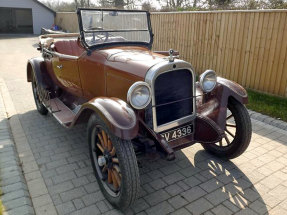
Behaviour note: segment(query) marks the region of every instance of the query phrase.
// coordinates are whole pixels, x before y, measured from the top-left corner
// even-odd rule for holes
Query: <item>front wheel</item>
[[[131,141],[120,139],[114,135],[99,116],[94,113],[90,118],[88,124],[88,138],[91,161],[95,174],[101,190],[105,197],[112,205],[121,210],[128,208],[136,199],[139,192],[140,184],[139,173],[135,154],[132,143]]]
[[[226,121],[225,136],[221,141],[215,144],[202,144],[205,150],[219,157],[230,159],[235,158],[242,154],[246,150],[249,145],[251,139],[252,129],[250,117],[247,110],[243,104],[232,98],[230,98],[228,104],[228,108]]]

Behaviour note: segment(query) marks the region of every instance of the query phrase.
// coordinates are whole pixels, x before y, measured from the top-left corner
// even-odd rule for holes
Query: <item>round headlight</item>
[[[127,100],[133,108],[138,109],[142,109],[146,107],[147,107],[151,100],[151,90],[149,86],[146,82],[138,81],[140,82],[135,82],[129,89],[127,95]]]
[[[212,70],[206,70],[205,72],[201,74],[200,79],[200,85],[203,91],[207,93],[212,91],[216,85],[217,81],[217,77],[215,72]]]

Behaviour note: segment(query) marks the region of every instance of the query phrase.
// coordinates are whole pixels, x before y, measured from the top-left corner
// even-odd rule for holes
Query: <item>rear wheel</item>
[[[222,157],[230,159],[237,157],[245,151],[249,145],[251,138],[252,130],[251,121],[248,112],[243,104],[232,98],[230,98],[229,101],[226,121],[225,136],[221,141],[215,144],[202,144],[205,150],[219,157]]]
[[[117,208],[123,210],[129,207],[136,199],[139,191],[140,183],[137,161],[131,141],[124,140],[117,137],[113,134],[102,120],[95,114],[93,114],[88,123],[88,134],[90,155],[93,168],[98,182],[102,192],[108,201]]]
[[[48,112],[47,108],[43,105],[40,99],[37,85],[37,81],[34,73],[33,72],[32,81],[32,89],[35,102],[38,112],[42,115],[46,115]]]

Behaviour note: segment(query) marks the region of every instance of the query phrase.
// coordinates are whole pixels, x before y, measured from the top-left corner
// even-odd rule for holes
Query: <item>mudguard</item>
[[[208,93],[204,93],[201,89],[198,83],[196,87],[197,101],[197,113],[213,120],[221,129],[225,130],[226,121],[227,107],[229,98],[232,97],[238,101],[244,104],[248,104],[248,96],[246,91],[243,87],[236,83],[226,79],[219,77],[217,79],[217,84],[215,88],[212,92]]]
[[[97,113],[99,117],[101,117],[113,133],[119,138],[129,140],[135,138],[138,134],[138,121],[136,115],[134,111],[127,103],[120,99],[116,98],[99,97],[93,99],[88,102],[83,104],[76,117],[74,121],[70,127],[82,120],[86,120],[93,112]]]
[[[50,77],[47,72],[45,63],[44,58],[40,57],[36,57],[36,58],[29,59],[27,63],[27,81],[32,83],[33,71],[36,77],[37,83],[37,84],[43,88],[44,89],[48,89],[50,85],[51,86],[52,86],[52,82]]]

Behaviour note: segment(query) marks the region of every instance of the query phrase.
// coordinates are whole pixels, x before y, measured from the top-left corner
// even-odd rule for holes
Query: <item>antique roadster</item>
[[[101,190],[108,201],[114,206],[123,210],[130,206],[135,200],[139,192],[140,180],[136,153],[144,154],[158,152],[164,159],[171,160],[175,158],[175,151],[189,146],[195,143],[201,143],[204,149],[213,154],[223,158],[229,159],[237,157],[245,151],[249,144],[252,132],[250,118],[244,105],[249,101],[245,89],[233,82],[216,76],[214,70],[207,70],[201,74],[197,83],[195,72],[190,63],[178,59],[178,53],[172,50],[168,51],[152,51],[153,36],[149,13],[143,11],[93,9],[78,9],[78,15],[80,34],[54,34],[40,36],[39,50],[43,55],[29,60],[27,66],[27,81],[31,82],[36,105],[38,112],[43,115],[49,112],[65,127],[70,128],[77,124],[87,122],[87,131],[91,162]]]

